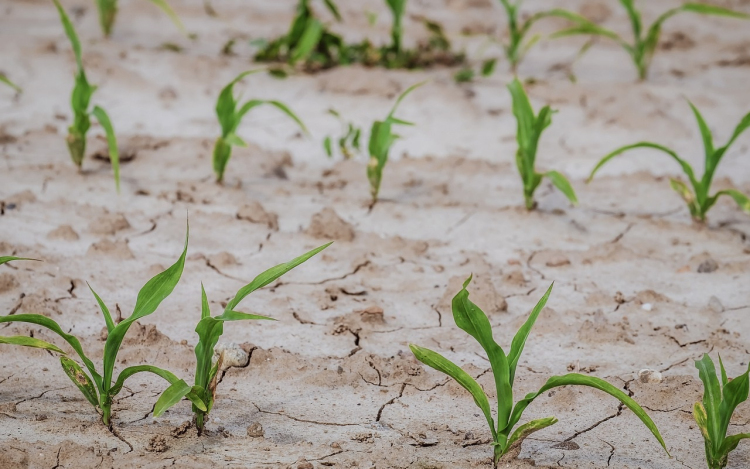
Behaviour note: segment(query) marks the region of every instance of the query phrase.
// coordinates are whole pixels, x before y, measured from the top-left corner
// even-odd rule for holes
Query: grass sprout
[[[66,140],[72,160],[80,170],[85,155],[86,145],[86,136],[91,125],[91,116],[97,119],[105,132],[108,143],[110,161],[113,169],[116,188],[119,193],[120,186],[119,165],[119,155],[115,132],[108,115],[105,110],[98,106],[94,106],[93,110],[89,111],[91,98],[97,87],[89,83],[83,66],[81,46],[78,36],[68,16],[58,0],[53,0],[58,10],[63,27],[70,41],[75,57],[77,68],[74,86],[71,97],[71,105],[74,116],[73,124],[68,129],[69,133]]]
[[[589,182],[601,167],[615,157],[629,150],[637,148],[648,148],[658,150],[668,155],[680,165],[691,186],[678,179],[673,178],[670,180],[671,186],[683,199],[686,203],[694,220],[705,223],[707,213],[721,196],[730,196],[743,211],[750,213],[750,198],[736,189],[721,190],[710,196],[711,186],[715,172],[720,162],[730,147],[741,134],[750,127],[750,113],[744,116],[725,145],[718,148],[714,147],[713,136],[701,113],[692,103],[688,101],[699,127],[704,147],[704,156],[705,166],[703,176],[698,180],[692,167],[674,151],[664,146],[649,142],[641,142],[621,147],[608,154],[599,161],[592,171],[589,177]]]
[[[196,360],[195,385],[190,387],[183,379],[173,383],[160,396],[154,408],[154,417],[158,417],[184,397],[192,394],[198,396],[204,406],[199,406],[193,399],[193,410],[195,417],[195,423],[199,436],[203,432],[209,413],[213,407],[223,359],[223,352],[216,363],[212,364],[215,347],[224,330],[224,323],[228,321],[251,320],[274,320],[269,317],[241,312],[234,310],[242,300],[253,292],[268,285],[328,247],[332,243],[328,243],[290,261],[271,268],[258,275],[253,281],[241,288],[227,304],[222,314],[212,318],[205,289],[201,286],[202,299],[201,318],[196,328],[199,339],[195,349]]]
[[[98,9],[100,25],[103,33],[107,38],[111,35],[118,9],[118,0],[96,0],[97,9]],[[180,19],[166,1],[162,0],[149,0],[155,5],[163,11],[171,19],[181,32],[185,33],[185,29]]]
[[[530,393],[513,405],[513,388],[517,365],[534,324],[545,305],[552,290],[552,285],[533,309],[527,320],[516,333],[508,354],[494,341],[489,319],[481,309],[470,300],[467,288],[472,278],[468,277],[458,294],[452,300],[453,315],[456,325],[477,340],[487,354],[493,372],[497,398],[496,420],[493,416],[488,398],[481,386],[467,373],[458,366],[436,352],[410,343],[410,348],[417,359],[426,365],[448,375],[470,393],[481,410],[490,428],[494,450],[494,462],[496,466],[501,457],[531,434],[557,423],[555,416],[531,421],[516,427],[524,411],[536,398],[554,388],[564,386],[588,386],[604,392],[614,397],[631,410],[651,432],[666,451],[666,446],[655,424],[641,406],[621,390],[600,378],[573,373],[552,377],[536,392]]]
[[[750,433],[737,434],[727,437],[728,428],[733,414],[737,406],[748,399],[750,387],[750,365],[746,372],[732,380],[728,379],[721,357],[719,357],[721,376],[721,384],[717,376],[715,364],[707,353],[694,364],[699,371],[699,376],[704,386],[704,394],[701,402],[696,402],[693,408],[693,415],[704,439],[707,465],[709,469],[722,469],[727,466],[729,453],[733,451],[743,439],[750,439]]]
[[[249,75],[263,71],[262,69],[244,71],[224,87],[218,97],[215,109],[221,129],[221,135],[215,142],[213,153],[213,168],[217,178],[217,182],[222,182],[227,164],[231,156],[232,146],[248,146],[237,134],[237,129],[243,118],[251,109],[264,104],[272,105],[281,111],[297,123],[302,130],[307,134],[307,129],[300,119],[285,104],[275,100],[264,100],[252,99],[240,105],[240,99],[234,96],[233,86],[245,77]]]
[[[138,365],[127,367],[115,377],[115,363],[124,338],[130,327],[134,322],[155,312],[161,302],[169,296],[177,284],[183,271],[187,250],[188,233],[186,234],[185,245],[181,255],[176,263],[147,282],[139,291],[133,313],[127,318],[116,324],[103,300],[89,287],[103,314],[107,330],[107,337],[104,347],[102,364],[103,372],[99,373],[91,359],[85,354],[78,338],[65,332],[56,321],[39,314],[14,314],[0,317],[0,323],[20,322],[41,326],[60,336],[73,349],[84,366],[69,357],[56,345],[26,336],[4,337],[0,338],[0,343],[11,344],[44,349],[62,354],[60,360],[63,370],[85,397],[100,413],[103,424],[111,429],[111,408],[113,400],[120,392],[128,378],[139,372],[150,372],[162,377],[171,384],[179,380],[172,372],[150,365]],[[195,394],[188,394],[196,406],[203,407],[203,403]]]
[[[626,10],[630,20],[633,36],[631,43],[613,31],[602,27],[581,16],[568,18],[577,24],[569,28],[555,33],[551,37],[562,37],[576,35],[587,35],[604,37],[613,40],[623,48],[631,58],[637,69],[640,80],[645,80],[659,41],[663,24],[668,19],[680,13],[686,12],[743,19],[750,19],[750,15],[720,7],[703,3],[687,2],[680,6],[668,10],[660,15],[648,28],[644,28],[641,12],[637,9],[635,0],[618,0]]]
[[[516,136],[518,147],[516,154],[516,163],[523,182],[523,189],[526,207],[529,211],[535,207],[534,194],[544,177],[548,178],[556,188],[560,190],[573,204],[577,204],[577,197],[569,181],[560,173],[556,171],[549,171],[542,173],[537,172],[535,166],[539,140],[543,132],[551,123],[553,111],[549,106],[544,106],[536,116],[522,84],[515,78],[508,86],[512,97],[513,105],[513,113],[517,121],[517,132]]]
[[[396,102],[385,120],[373,122],[371,129],[368,146],[370,158],[367,167],[367,175],[370,185],[370,190],[373,204],[377,202],[382,178],[383,171],[388,160],[390,149],[393,143],[400,137],[392,132],[393,125],[406,125],[411,126],[415,124],[396,118],[394,115],[399,105],[404,98],[413,91],[427,82],[421,82],[407,88],[397,99]]]

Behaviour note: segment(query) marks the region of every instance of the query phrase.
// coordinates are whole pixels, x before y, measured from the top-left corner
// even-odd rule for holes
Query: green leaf
[[[728,383],[729,382],[723,362],[721,358],[720,354],[718,354],[721,376],[722,381],[721,383],[722,387],[725,387]]]
[[[196,361],[195,384],[205,389],[208,388],[210,381],[210,373],[212,365],[211,361],[214,353],[214,349],[220,337],[223,333],[223,325],[224,321],[208,316],[200,320],[195,330],[198,335],[199,339],[194,351],[196,356]]]
[[[13,261],[21,260],[32,261],[37,261],[41,262],[40,260],[36,259],[28,258],[24,258],[12,256],[0,256],[0,265]]]
[[[678,193],[689,206],[693,207],[696,201],[695,196],[691,189],[684,183],[678,179],[670,178],[670,185],[673,190]]]
[[[150,365],[139,365],[128,367],[120,373],[114,385],[109,389],[110,396],[116,396],[121,390],[126,380],[136,374],[142,372],[149,372],[161,377],[171,384],[179,380],[174,374],[169,371]]]
[[[708,424],[706,411],[701,402],[696,402],[693,407],[693,415],[696,422],[705,441],[707,448],[713,447],[711,438],[710,434],[708,430]]]
[[[335,18],[337,21],[341,22],[342,18],[336,5],[332,0],[324,0],[324,2],[326,6]]]
[[[705,158],[706,168],[715,163],[712,160],[714,153],[713,137],[712,134],[699,110],[694,106],[692,102],[688,101],[689,104],[693,112],[699,127],[704,145]]]
[[[482,65],[481,72],[481,76],[486,77],[490,76],[494,73],[496,66],[497,62],[497,58],[493,58],[484,61]]]
[[[107,307],[103,301],[99,296],[87,282],[87,285],[94,296],[103,314],[105,321],[108,333],[109,333],[114,329],[115,325],[113,321],[110,313]]]
[[[706,413],[707,428],[713,442],[721,441],[724,437],[724,433],[720,432],[721,426],[721,418],[719,412],[721,401],[721,391],[714,364],[708,354],[704,354],[701,360],[695,361],[695,365],[699,372],[699,377],[704,385],[703,407]]]
[[[227,317],[244,298],[256,290],[266,286],[325,249],[333,243],[327,243],[304,254],[288,262],[280,264],[265,271],[260,274],[248,284],[241,288],[237,293],[233,299],[228,302],[222,315],[217,317],[218,320]]]
[[[105,131],[108,143],[110,160],[113,169],[117,192],[119,193],[120,189],[119,158],[119,154],[116,137],[114,130],[108,115],[101,107],[95,106],[92,112]]]
[[[12,88],[17,92],[19,93],[23,91],[19,86],[14,83],[8,78],[3,74],[0,74],[0,82],[1,82],[7,85]]]
[[[600,160],[592,171],[588,179],[589,183],[591,181],[598,170],[613,158],[629,150],[637,148],[650,148],[662,151],[672,157],[682,167],[683,171],[688,177],[694,188],[700,185],[699,184],[694,175],[693,169],[687,162],[682,159],[672,150],[661,145],[649,142],[641,142],[621,147],[610,153]]]
[[[177,284],[183,271],[188,246],[189,226],[187,226],[184,248],[177,262],[164,271],[156,275],[141,288],[137,298],[133,313],[127,318],[114,327],[108,336],[104,348],[104,375],[103,382],[104,390],[108,391],[110,386],[117,354],[124,337],[132,323],[137,320],[153,313],[164,299],[169,296]]]
[[[750,433],[739,434],[730,436],[725,439],[719,451],[722,454],[727,454],[736,449],[741,440],[746,439],[750,439]]]
[[[746,401],[748,398],[750,390],[750,366],[745,373],[726,383],[723,388],[721,404],[718,409],[718,413],[720,418],[720,430],[721,435],[726,435],[732,415],[738,405]],[[725,372],[721,374],[725,377]]]
[[[426,365],[451,377],[472,395],[476,404],[482,411],[487,421],[494,439],[496,434],[490,407],[489,402],[484,392],[477,382],[467,373],[459,367],[441,355],[428,349],[417,346],[413,344],[409,344],[410,349],[418,360]]]
[[[525,344],[532,329],[540,313],[545,306],[551,293],[554,284],[553,282],[548,289],[532,310],[528,318],[514,336],[508,356],[510,383],[512,387],[518,362],[523,351]]]
[[[203,283],[201,283],[201,319],[204,319],[210,317],[210,308],[209,304]]]
[[[305,29],[299,41],[292,51],[290,58],[290,63],[293,64],[300,60],[307,59],[309,56],[317,46],[323,34],[323,24],[318,20],[311,17],[307,21]]]
[[[457,326],[476,339],[485,351],[492,367],[497,392],[498,406],[498,414],[497,421],[499,433],[506,428],[513,403],[512,389],[510,379],[510,370],[509,363],[504,351],[495,341],[492,335],[491,325],[488,318],[480,308],[469,300],[469,294],[467,287],[472,279],[471,275],[464,283],[461,291],[452,299],[452,308],[454,320]]]
[[[641,36],[641,14],[636,8],[633,0],[620,0],[620,2],[625,8],[627,12],[630,19],[634,37],[636,41],[640,40]]]
[[[163,0],[151,0],[151,2],[161,9],[169,16],[172,21],[182,33],[186,33],[186,30],[183,24],[179,18],[169,5]]]
[[[191,393],[195,394],[193,388],[187,384],[184,380],[178,380],[169,386],[160,396],[155,405],[153,414],[154,418],[161,416],[164,412],[179,402],[185,397],[189,397]],[[201,411],[207,411],[205,404],[196,395],[196,399],[190,399]]]
[[[55,345],[36,338],[25,336],[14,336],[10,337],[0,336],[0,344],[8,344],[19,345],[34,348],[44,349],[63,354],[65,354],[65,352]]]
[[[216,317],[215,319],[223,321],[253,320],[268,320],[275,321],[276,319],[267,316],[245,313],[237,311],[226,311],[221,315]]]
[[[387,118],[388,119],[392,119],[395,112],[402,101],[406,97],[412,92],[418,88],[426,84],[428,82],[427,80],[415,84],[411,86],[399,95]]]
[[[703,3],[686,3],[680,8],[684,11],[702,14],[719,16],[723,16],[741,19],[750,19],[750,14],[734,11],[729,9]]]
[[[746,213],[750,213],[750,198],[744,194],[736,190],[732,189],[718,191],[712,198],[712,203],[721,196],[729,196],[734,200],[741,210],[745,211]]]
[[[231,146],[234,146],[247,147],[247,143],[241,138],[237,135],[233,133],[231,133],[226,136],[223,139],[225,143]]]
[[[329,158],[333,156],[332,143],[332,141],[330,136],[326,136],[323,143],[323,146],[326,153]]]
[[[82,55],[80,42],[76,32],[71,22],[64,9],[58,0],[53,0],[54,3],[57,9],[66,34],[70,41],[75,57],[79,73],[83,72],[83,67],[81,55]]]
[[[547,418],[539,419],[528,422],[518,427],[507,441],[507,447],[509,448],[515,444],[520,443],[527,437],[533,433],[553,425],[559,421],[554,417],[549,417]]]
[[[96,388],[89,378],[75,361],[65,356],[61,356],[60,361],[63,369],[66,374],[93,406],[97,407],[99,406],[99,402]]]
[[[55,321],[42,315],[36,314],[14,314],[16,315],[0,316],[0,323],[20,322],[39,325],[48,329],[62,337],[76,352],[79,356],[96,382],[99,387],[101,383],[101,376],[97,373],[93,363],[86,356],[79,341],[75,336],[65,333]]]
[[[544,172],[544,176],[550,179],[555,187],[557,187],[569,200],[573,205],[577,205],[578,201],[576,195],[572,186],[568,180],[560,173],[556,171],[549,171],[545,173]]]
[[[275,100],[271,100],[266,102],[274,106],[285,114],[297,123],[304,133],[309,133],[306,127],[299,117],[289,108],[284,104]]]
[[[725,146],[717,151],[725,152],[740,135],[745,131],[750,128],[750,113],[747,113],[742,119],[735,129],[731,137]]]
[[[669,455],[667,448],[655,424],[645,411],[632,398],[616,387],[600,378],[573,373],[562,376],[557,376],[551,377],[539,391],[529,394],[523,399],[516,404],[513,410],[508,428],[512,428],[517,423],[525,409],[535,398],[556,387],[576,385],[592,387],[602,391],[614,397],[631,410],[649,429],[667,453]]]

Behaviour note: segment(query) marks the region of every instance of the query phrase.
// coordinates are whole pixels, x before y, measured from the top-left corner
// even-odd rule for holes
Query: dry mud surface
[[[546,184],[539,191],[539,210],[526,213],[513,160],[515,125],[505,84],[511,78],[503,62],[494,78],[457,86],[446,69],[411,73],[354,67],[280,80],[257,74],[243,86],[245,97],[277,98],[290,104],[309,125],[312,137],[305,137],[271,108],[251,113],[240,130],[251,147],[235,149],[223,187],[213,183],[209,154],[218,130],[212,104],[219,89],[237,73],[252,66],[247,40],[285,32],[295,1],[216,1],[217,18],[207,17],[199,0],[171,2],[198,40],[184,39],[149,2],[123,0],[113,38],[102,40],[92,1],[71,0],[90,80],[100,86],[93,101],[108,109],[130,161],[122,165],[122,195],[115,195],[108,163],[91,156],[104,148],[100,127],[94,127],[82,175],[70,163],[64,141],[73,68],[72,56],[53,7],[44,0],[3,0],[0,4],[0,65],[26,92],[16,97],[4,89],[0,98],[0,253],[44,258],[45,262],[0,266],[0,311],[45,313],[81,339],[90,356],[101,357],[103,321],[85,282],[89,281],[110,306],[129,314],[142,283],[179,256],[188,212],[191,232],[186,271],[171,298],[129,333],[117,365],[155,363],[188,378],[193,373],[194,328],[200,313],[200,281],[205,284],[214,312],[257,273],[331,239],[337,242],[321,255],[243,302],[243,311],[272,315],[279,321],[234,323],[221,340],[249,352],[249,365],[225,370],[206,436],[180,426],[192,416],[185,401],[156,421],[149,413],[165,382],[145,375],[131,379],[115,404],[116,437],[98,422],[98,417],[47,352],[2,345],[0,371],[0,468],[166,467],[419,468],[490,467],[489,433],[471,398],[453,382],[416,362],[407,348],[410,341],[440,351],[459,363],[493,395],[489,365],[474,342],[454,325],[448,302],[466,276],[475,274],[472,297],[489,315],[499,343],[506,346],[532,306],[553,280],[555,287],[522,356],[516,397],[536,389],[551,375],[578,369],[629,390],[657,422],[674,457],[670,461],[633,415],[604,394],[581,388],[561,388],[537,400],[526,412],[527,419],[556,415],[559,423],[526,439],[517,458],[502,462],[502,467],[633,468],[704,468],[702,440],[689,412],[702,391],[692,362],[705,352],[720,353],[733,376],[748,366],[750,328],[750,218],[724,200],[711,212],[708,226],[696,226],[666,179],[680,169],[665,157],[644,151],[612,164],[592,184],[583,181],[596,159],[617,146],[648,138],[669,145],[702,168],[701,140],[683,96],[696,102],[722,143],[749,106],[750,27],[731,20],[679,16],[669,22],[648,83],[635,83],[635,70],[618,47],[602,41],[574,67],[579,82],[570,83],[560,67],[575,56],[581,40],[543,42],[529,54],[519,72],[538,81],[528,90],[536,107],[548,102],[559,110],[542,140],[538,165],[570,174],[582,203],[574,209]],[[433,81],[404,102],[402,116],[420,125],[402,130],[383,180],[382,201],[369,211],[364,161],[328,160],[321,149],[322,136],[339,132],[339,124],[324,112],[333,107],[362,126],[386,113],[399,90],[426,77]],[[492,0],[410,1],[409,41],[422,34],[415,18],[422,14],[445,23],[448,33],[472,55],[482,48],[482,38],[460,36],[461,31],[502,33],[502,12]],[[347,22],[336,28],[353,41],[367,35],[386,41],[388,22],[380,0],[340,2]],[[725,157],[716,184],[750,191],[750,141],[744,137]],[[626,18],[615,1],[526,2],[531,11],[551,3],[597,15],[606,25],[627,33]],[[60,342],[41,329],[12,324],[1,328],[2,335],[25,334]],[[743,405],[729,431],[750,432],[750,405]],[[750,467],[750,445],[744,444],[732,455],[730,468]],[[663,372],[663,382],[644,384],[636,376],[645,367]],[[644,3],[648,19],[677,1]],[[232,37],[238,38],[235,57],[221,56],[221,46]],[[368,32],[365,9],[380,12],[378,25]],[[723,1],[724,5],[750,12],[748,1]],[[182,46],[181,53],[163,48],[165,42]]]

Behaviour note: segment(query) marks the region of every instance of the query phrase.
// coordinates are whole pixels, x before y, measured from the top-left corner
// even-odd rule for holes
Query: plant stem
[[[494,446],[493,457],[493,467],[497,467],[501,457],[503,456],[503,452],[500,446],[498,445],[499,446]]]
[[[205,417],[205,414],[201,412],[197,412],[195,416],[196,420],[196,425],[198,436],[201,436],[203,432],[205,423],[204,421]]]
[[[71,158],[80,170],[85,155],[86,143],[85,135],[78,132],[71,131],[67,136],[66,140]]]
[[[106,427],[110,428],[111,424],[111,402],[108,402],[108,398],[101,404],[102,416],[102,421]]]
[[[525,199],[525,203],[526,209],[530,211],[535,209],[536,205],[536,202],[534,201],[533,194],[525,193],[524,195]]]

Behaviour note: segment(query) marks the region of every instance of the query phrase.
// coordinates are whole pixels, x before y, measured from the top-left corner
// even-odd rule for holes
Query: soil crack
[[[298,422],[315,424],[319,425],[330,426],[337,426],[341,427],[354,426],[362,426],[358,423],[348,423],[326,422],[319,421],[300,418],[289,415],[283,412],[275,412],[261,409],[257,404],[253,403],[251,404],[261,413],[282,416]]]

